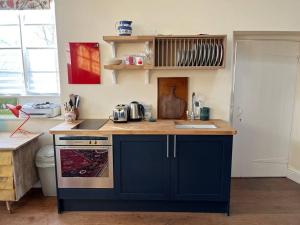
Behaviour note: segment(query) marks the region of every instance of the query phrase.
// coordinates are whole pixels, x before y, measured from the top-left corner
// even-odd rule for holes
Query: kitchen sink
[[[178,129],[216,129],[217,127],[216,125],[212,124],[175,124],[175,128]]]

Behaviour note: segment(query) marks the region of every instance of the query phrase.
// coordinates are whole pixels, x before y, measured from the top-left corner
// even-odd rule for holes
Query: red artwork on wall
[[[67,52],[68,74],[68,84],[101,84],[100,65],[100,50],[99,43],[69,43],[66,47]]]

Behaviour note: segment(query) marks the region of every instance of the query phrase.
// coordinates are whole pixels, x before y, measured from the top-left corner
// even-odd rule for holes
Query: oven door
[[[56,157],[58,188],[113,188],[113,161],[112,146],[56,146]]]

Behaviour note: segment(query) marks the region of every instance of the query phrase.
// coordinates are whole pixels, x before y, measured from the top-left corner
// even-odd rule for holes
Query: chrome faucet
[[[194,120],[195,118],[195,92],[193,92],[192,95],[192,109],[191,116],[191,120]]]

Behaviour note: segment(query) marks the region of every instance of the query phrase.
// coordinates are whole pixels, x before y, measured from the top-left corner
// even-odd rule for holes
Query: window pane
[[[1,50],[0,48],[0,72],[4,72],[2,71],[9,72],[21,72],[22,74],[23,70],[22,57],[21,51],[20,49],[6,50]]]
[[[24,27],[24,31],[23,35],[26,48],[27,47],[56,47],[55,29],[55,25],[25,25]]]
[[[0,24],[6,24],[4,25],[15,24],[19,24],[18,13],[17,11],[13,10],[0,10]]]
[[[54,49],[27,49],[28,53],[30,65],[30,71],[37,72],[42,72],[40,71],[49,72],[56,72],[57,70],[57,51]]]
[[[23,94],[25,93],[25,89],[24,80],[23,74],[19,73],[5,73],[0,72],[0,94]]]
[[[0,26],[0,48],[16,47],[20,47],[20,30],[19,26],[11,25],[13,26]]]
[[[24,24],[55,24],[55,20],[54,13],[52,10],[25,10],[27,11],[22,11],[23,18],[24,20]]]
[[[32,73],[29,80],[29,89],[31,93],[58,93],[58,83],[57,79],[58,75],[57,73]]]

